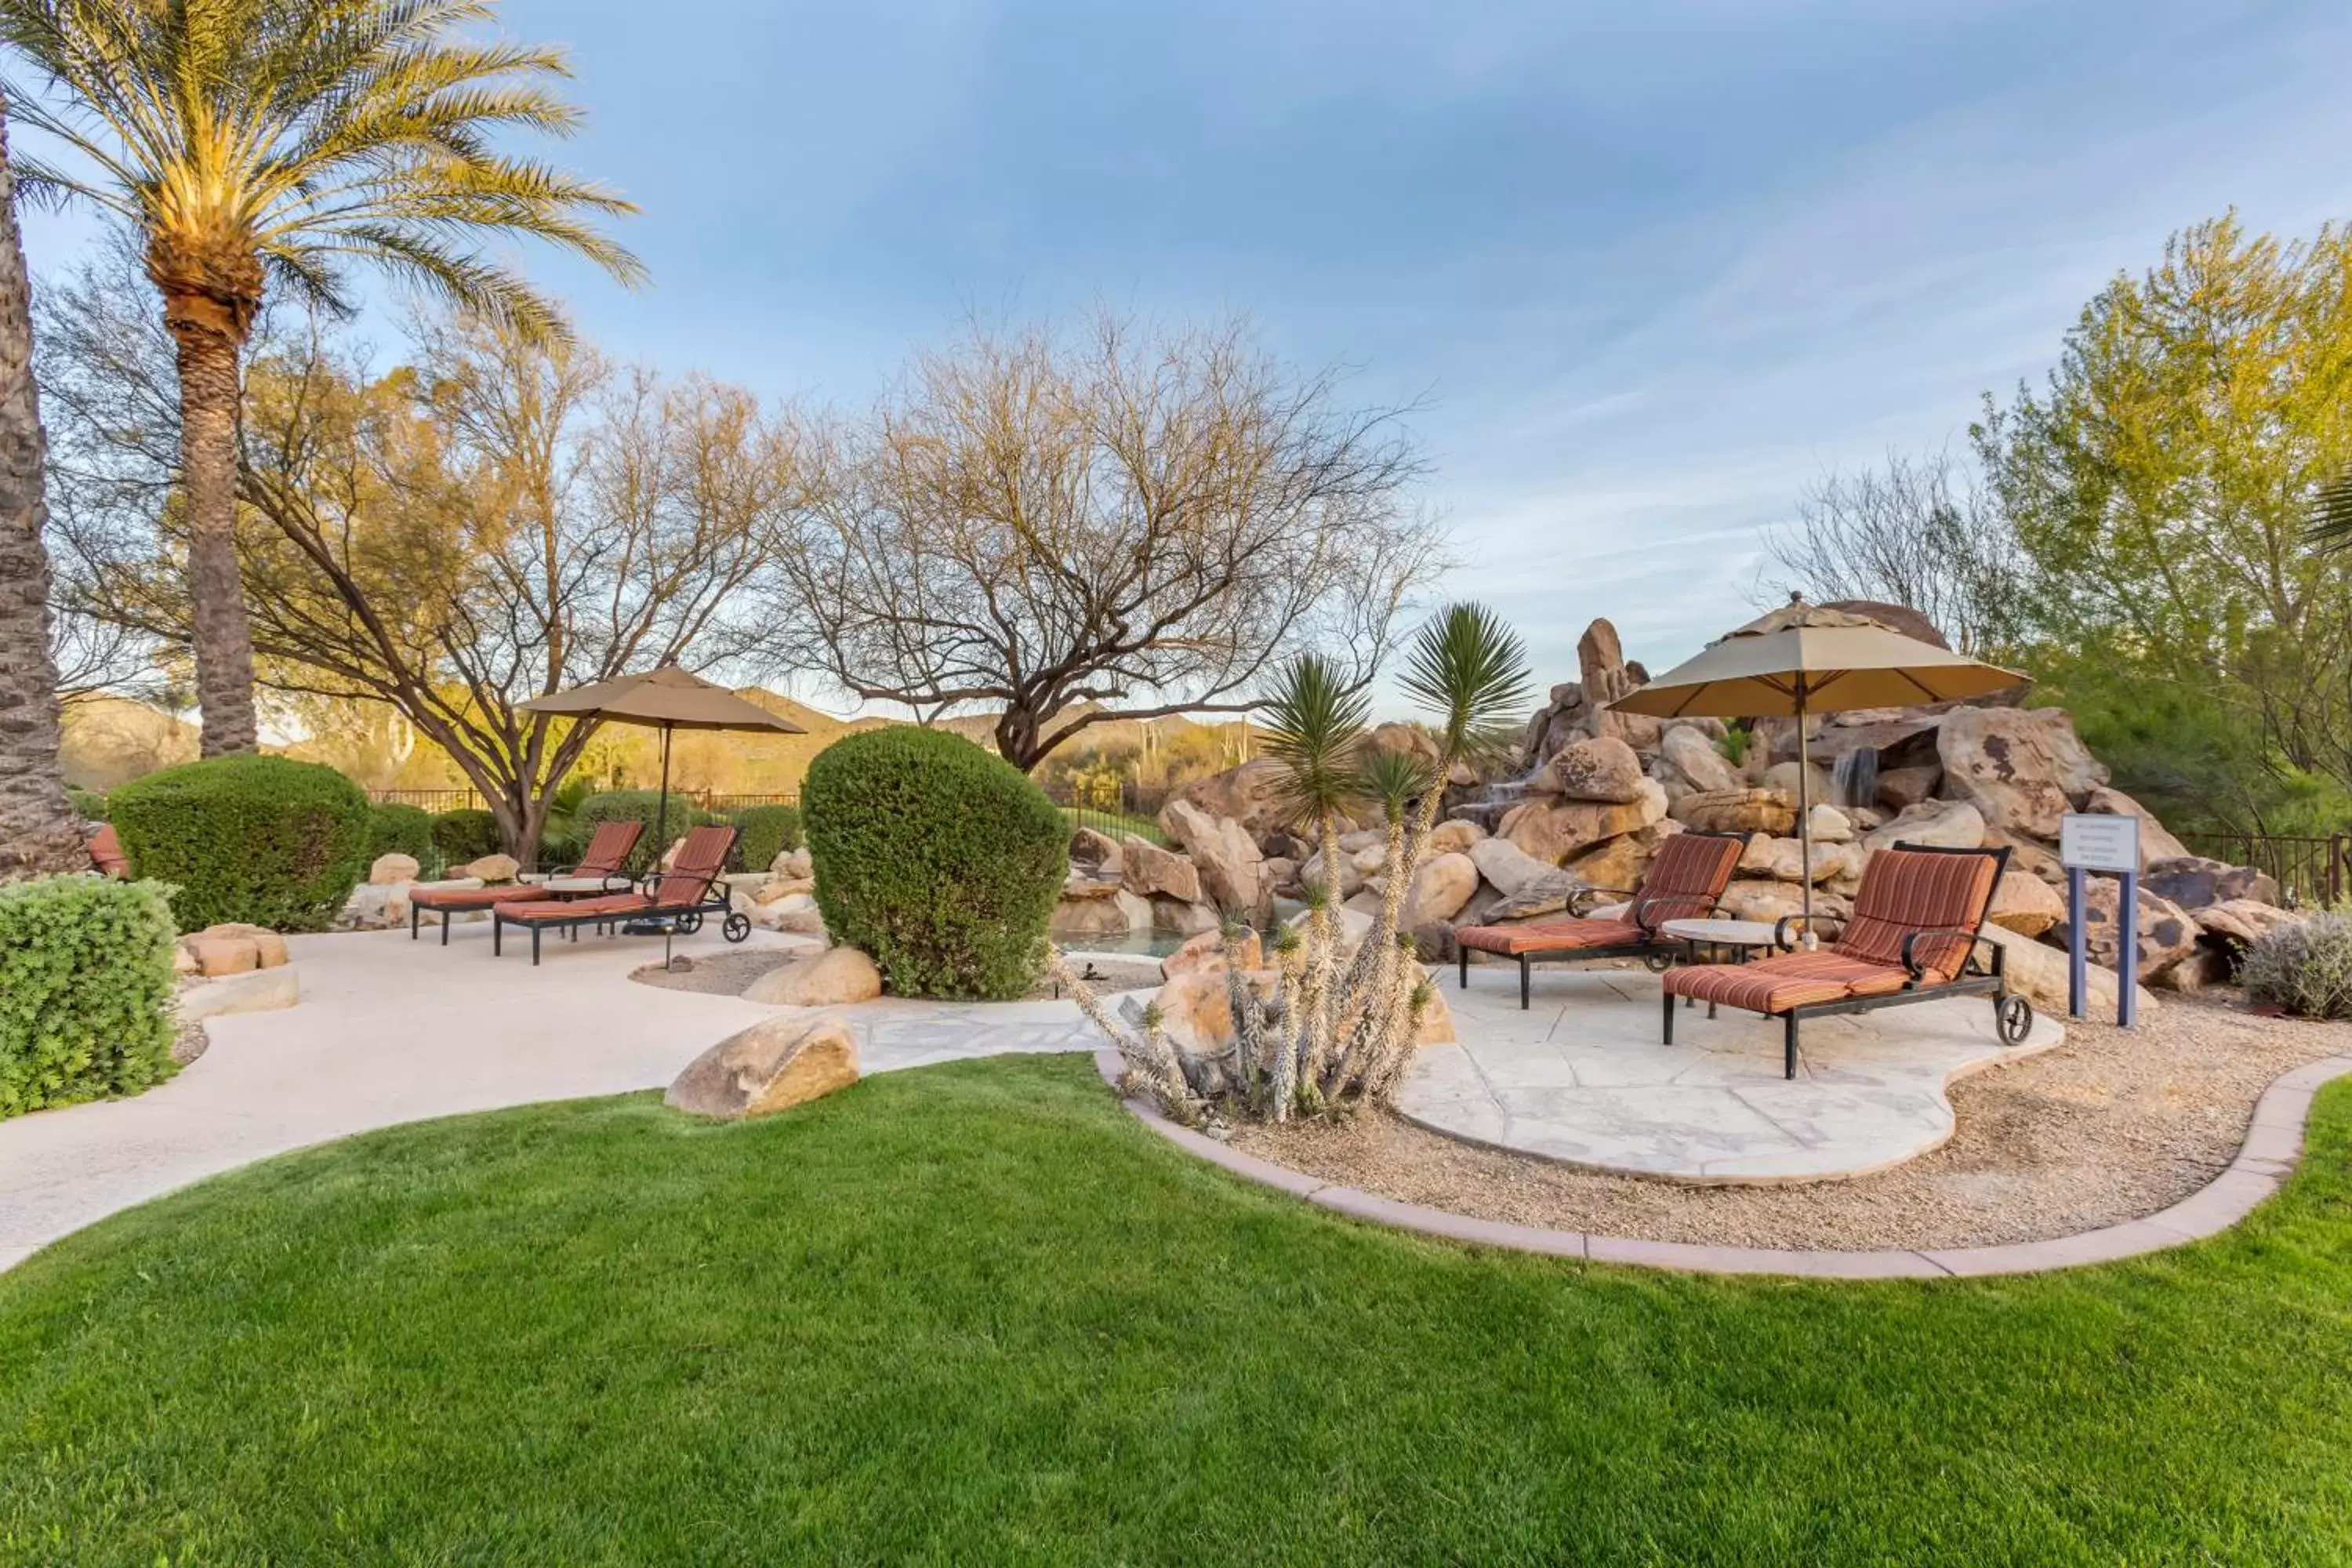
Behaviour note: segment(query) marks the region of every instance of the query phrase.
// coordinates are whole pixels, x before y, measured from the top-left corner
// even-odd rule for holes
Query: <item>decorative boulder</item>
[[[1431,857],[1418,868],[1408,889],[1399,921],[1400,929],[1409,932],[1434,921],[1450,921],[1476,891],[1480,874],[1475,862],[1466,854],[1450,853]]]
[[[1458,1037],[1454,1022],[1443,984],[1433,983],[1428,991],[1423,994],[1423,1001],[1415,1021],[1413,1044],[1421,1046],[1454,1042]]]
[[[2095,814],[2133,816],[2140,822],[2139,848],[2143,869],[2154,861],[2191,858],[2185,846],[2161,824],[2153,813],[2130,796],[2111,787],[2102,786],[2090,791],[2084,800],[2083,810]]]
[[[265,927],[245,922],[223,922],[181,937],[180,942],[195,962],[197,973],[208,978],[284,966],[290,959],[285,937]]]
[[[2004,870],[1996,888],[1988,916],[1990,921],[2028,937],[2040,936],[2065,920],[2065,900],[2045,881],[2025,871]]]
[[[811,1100],[855,1083],[860,1075],[855,1038],[845,1022],[828,1015],[798,1009],[759,1022],[717,1044],[689,1063],[665,1093],[666,1105],[698,1115],[729,1120],[764,1115]]]
[[[1213,907],[1200,902],[1188,902],[1162,895],[1155,895],[1148,900],[1151,913],[1150,929],[1162,933],[1190,937],[1204,932],[1216,932],[1221,927],[1220,916]]]
[[[1820,804],[1811,807],[1807,818],[1808,831],[1814,844],[1843,843],[1852,841],[1855,837],[1854,824],[1843,809],[1831,805]]]
[[[882,976],[870,957],[855,947],[836,946],[813,956],[792,962],[759,976],[743,994],[745,1000],[766,1005],[799,1007],[816,1007],[849,1005],[874,999],[882,994]]]
[[[1073,867],[1082,868],[1097,876],[1118,877],[1123,869],[1124,858],[1120,844],[1097,830],[1081,826],[1073,830],[1069,847],[1069,859]]]
[[[1431,855],[1465,853],[1474,846],[1487,837],[1484,829],[1475,823],[1457,818],[1438,823],[1432,830],[1427,840],[1427,852]]]
[[[1793,759],[1773,763],[1764,769],[1759,781],[1763,788],[1785,795],[1793,803],[1798,797],[1800,764]],[[1833,793],[1832,774],[1816,762],[1806,775],[1805,799],[1811,803],[1828,802]]]
[[[1182,802],[1209,818],[1235,821],[1253,840],[1281,826],[1286,815],[1286,768],[1276,760],[1261,757],[1218,773],[1188,782],[1178,789],[1171,803]],[[1163,812],[1161,826],[1173,837],[1181,837],[1168,827]]]
[[[1564,911],[1572,897],[1588,885],[1578,876],[1558,868],[1543,868],[1537,876],[1520,882],[1517,888],[1486,909],[1481,920],[1486,923],[1502,923]]]
[[[1664,731],[1660,742],[1660,755],[1694,791],[1712,793],[1741,790],[1744,786],[1741,777],[1702,729],[1689,723],[1674,723]]]
[[[2064,952],[1990,922],[1982,932],[1983,939],[2004,949],[2004,973],[2011,991],[2025,995],[2040,1011],[2063,1019],[2069,1004],[2069,958]],[[2113,1018],[2119,992],[2117,976],[2110,970],[2093,965],[2087,971],[2088,1008],[2094,1017]],[[2157,1000],[2143,984],[2137,988],[2137,1001],[2144,1013],[2155,1009]]]
[[[2141,885],[2189,910],[2199,910],[2216,904],[2240,900],[2275,905],[2278,901],[2278,885],[2266,874],[2252,867],[2233,867],[2221,861],[2189,854],[2149,859]]]
[[[1808,879],[1804,847],[1801,840],[1759,836],[1749,841],[1738,863],[1739,874],[1768,879],[1798,884]],[[1815,882],[1858,879],[1868,852],[1850,842],[1815,843],[1811,847],[1810,879]]]
[[[804,846],[800,847],[781,852],[772,860],[770,868],[772,875],[794,879],[814,878],[814,858],[811,851]]]
[[[1986,822],[1977,807],[1958,801],[1927,801],[1905,809],[1882,826],[1865,835],[1862,841],[1864,850],[1872,852],[1903,844],[1966,848],[1982,847],[1986,841]]]
[[[1364,875],[1354,857],[1342,852],[1336,866],[1339,896],[1343,900],[1358,891],[1364,884]],[[1322,887],[1328,880],[1321,855],[1318,853],[1310,858],[1300,868],[1299,877],[1303,885],[1308,887]]]
[[[457,875],[477,879],[486,885],[515,882],[520,873],[520,864],[514,858],[502,854],[492,854],[475,860],[456,869]]]
[[[1127,937],[1135,931],[1152,930],[1153,913],[1151,903],[1114,882],[1083,882],[1073,879],[1055,906],[1049,921],[1049,933],[1057,942]]]
[[[2197,945],[2201,928],[2185,910],[2142,885],[2138,893],[2138,939],[2137,950],[2139,979],[2154,982],[2167,967],[2186,956]],[[2087,946],[2092,963],[2114,969],[2121,951],[2116,916],[2120,902],[2120,884],[2111,878],[2090,878],[2084,894]],[[2071,917],[2053,928],[2061,947],[2071,942]]]
[[[1555,868],[1522,850],[1507,837],[1487,837],[1471,845],[1465,852],[1484,879],[1507,897],[1535,879],[1558,874]]]
[[[1889,811],[1899,812],[1932,798],[1942,783],[1943,772],[1940,763],[1883,770],[1876,775],[1876,802]]]
[[[1522,803],[1505,815],[1499,825],[1499,835],[1535,858],[1557,865],[1606,840],[1652,826],[1666,816],[1664,789],[1653,779],[1638,778],[1637,799],[1623,803],[1532,800]]]
[[[1171,800],[1160,815],[1160,826],[1187,852],[1199,876],[1203,894],[1222,910],[1259,926],[1271,917],[1271,896],[1264,872],[1264,858],[1253,836],[1234,818],[1213,816],[1181,796]]]
[[[1556,753],[1529,784],[1532,793],[1556,795],[1570,800],[1624,804],[1643,799],[1643,784],[1654,783],[1644,778],[1640,759],[1630,744],[1613,734],[1571,742]]]
[[[1988,826],[2046,840],[2057,839],[2063,816],[2106,782],[2106,771],[2081,742],[2067,714],[2056,709],[1960,708],[1948,715],[1938,731],[1938,751],[1948,795],[1975,805]]]
[[[1675,802],[1671,815],[1694,830],[1719,832],[1762,832],[1783,836],[1795,830],[1794,797],[1772,790],[1748,788],[1693,793]]]
[[[1213,931],[1194,936],[1160,962],[1163,980],[1188,973],[1209,973],[1223,975],[1227,966],[1223,940],[1218,931]],[[1235,941],[1236,952],[1245,971],[1264,968],[1263,942],[1255,930],[1243,932]]]
[[[2198,909],[2194,914],[2208,941],[2218,940],[2231,948],[2242,949],[2267,932],[2304,918],[2265,901],[2243,899],[2224,900]]]
[[[183,1021],[196,1021],[235,1014],[283,1009],[297,1005],[299,995],[299,981],[293,965],[281,965],[188,983],[179,990],[176,1004],[178,1015]]]
[[[368,884],[386,887],[414,882],[420,874],[420,864],[415,858],[403,853],[392,852],[378,857],[372,864],[367,879]]]
[[[1147,897],[1164,896],[1186,903],[1198,903],[1202,898],[1202,879],[1192,861],[1136,836],[1129,836],[1117,852],[1123,868],[1123,879],[1128,891]]]
[[[1573,858],[1564,868],[1589,887],[1630,891],[1638,885],[1663,838],[1681,830],[1678,825],[1664,819],[1645,827],[1610,838]]]

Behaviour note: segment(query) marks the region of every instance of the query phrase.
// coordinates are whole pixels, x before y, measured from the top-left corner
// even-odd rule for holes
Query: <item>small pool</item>
[[[1130,933],[1124,937],[1092,937],[1072,946],[1074,951],[1139,956],[1164,957],[1175,952],[1189,938],[1155,930]],[[1276,924],[1283,923],[1306,908],[1302,902],[1287,900],[1276,900],[1274,907]]]

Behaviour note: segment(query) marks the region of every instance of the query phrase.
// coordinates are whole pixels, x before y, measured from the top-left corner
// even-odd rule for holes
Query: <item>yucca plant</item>
[[[65,144],[71,164],[19,156],[17,184],[28,201],[82,199],[123,221],[138,238],[177,352],[194,650],[205,755],[256,748],[252,658],[235,536],[240,358],[272,282],[335,314],[349,310],[345,267],[358,259],[463,310],[533,335],[562,332],[558,310],[482,246],[525,235],[585,257],[626,282],[641,275],[636,258],[594,227],[595,220],[635,210],[605,188],[492,148],[493,137],[515,130],[568,136],[582,116],[547,85],[569,73],[561,51],[460,36],[493,16],[484,0],[0,0],[0,41],[34,73],[36,91],[5,85],[16,117]]]
[[[1180,1117],[1196,1121],[1216,1110],[1279,1121],[1377,1099],[1391,1090],[1410,1057],[1418,1020],[1433,993],[1400,924],[1411,884],[1424,858],[1447,776],[1457,763],[1489,764],[1515,745],[1518,713],[1530,700],[1527,663],[1517,637],[1481,605],[1457,605],[1439,613],[1416,637],[1402,685],[1432,716],[1434,757],[1365,746],[1361,729],[1367,708],[1340,691],[1327,667],[1304,659],[1287,668],[1270,709],[1270,753],[1286,765],[1286,801],[1299,820],[1314,819],[1322,845],[1324,872],[1308,889],[1308,918],[1273,940],[1271,991],[1263,993],[1243,973],[1237,928],[1226,932],[1227,996],[1234,1021],[1234,1047],[1213,1074],[1181,1058],[1149,1015],[1141,1031],[1127,1029],[1082,999],[1129,1060],[1134,1083]],[[1336,816],[1358,801],[1379,806],[1387,826],[1387,875],[1378,912],[1350,956],[1338,904]]]

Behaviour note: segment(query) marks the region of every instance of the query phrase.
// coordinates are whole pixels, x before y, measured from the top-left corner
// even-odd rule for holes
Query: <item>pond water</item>
[[[1164,957],[1176,952],[1187,939],[1182,936],[1153,931],[1132,932],[1124,938],[1099,937],[1086,939],[1081,945],[1085,952],[1156,957]],[[1274,906],[1275,921],[1278,926],[1304,909],[1304,904],[1296,900],[1277,899]]]

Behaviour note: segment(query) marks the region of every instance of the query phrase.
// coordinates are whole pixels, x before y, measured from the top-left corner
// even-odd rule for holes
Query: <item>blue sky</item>
[[[525,259],[606,347],[677,371],[698,367],[771,394],[859,404],[965,317],[1067,316],[1098,302],[1171,319],[1246,311],[1276,353],[1310,366],[1345,361],[1364,401],[1428,400],[1413,423],[1436,467],[1426,496],[1450,520],[1461,564],[1445,592],[1487,599],[1528,637],[1543,682],[1572,677],[1574,638],[1595,614],[1615,618],[1632,652],[1660,669],[1750,614],[1761,531],[1822,468],[1960,439],[1980,393],[2042,374],[2080,305],[2113,273],[2153,261],[2166,234],[2236,205],[2251,226],[2299,233],[2352,209],[2352,8],[2338,5],[2121,0],[1662,0],[1600,5],[1199,0],[1187,5],[929,0],[836,6],[726,0],[506,0],[507,31],[571,47],[591,126],[557,155],[643,205],[625,236],[651,266],[653,287],[635,295],[543,253]],[[36,271],[68,258],[88,226],[31,214],[26,231]]]

